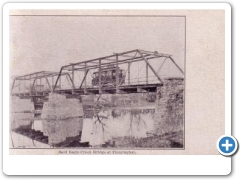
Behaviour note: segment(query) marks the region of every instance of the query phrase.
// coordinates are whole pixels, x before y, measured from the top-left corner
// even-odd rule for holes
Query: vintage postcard
[[[219,155],[216,145],[216,141],[220,136],[225,134],[225,80],[225,24],[225,9],[129,9],[77,9],[28,9],[14,8],[9,10],[9,137],[8,142],[10,155],[138,155]]]
[[[10,125],[10,145],[11,149],[45,148],[99,149],[133,150],[138,149],[142,150],[149,149],[173,149],[184,150],[184,137],[185,79],[186,31],[186,17],[181,15],[170,16],[162,15],[111,15],[107,15],[102,11],[91,12],[87,10],[85,15],[82,10],[69,11],[64,15],[65,10],[59,10],[57,15],[48,10],[42,11],[38,14],[33,11],[19,11],[10,12],[10,53],[11,93],[10,108],[11,112]]]

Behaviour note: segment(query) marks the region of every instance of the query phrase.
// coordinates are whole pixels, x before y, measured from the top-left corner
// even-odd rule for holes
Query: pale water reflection
[[[116,138],[123,137],[144,138],[149,136],[154,129],[154,115],[155,109],[111,109],[109,110],[102,110],[96,115],[91,118],[85,118],[83,121],[83,127],[81,139],[81,142],[88,142],[92,146],[96,146],[101,145]]]

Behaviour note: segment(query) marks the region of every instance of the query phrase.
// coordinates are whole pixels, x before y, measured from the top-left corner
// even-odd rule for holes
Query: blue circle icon
[[[238,143],[236,139],[232,136],[222,136],[218,139],[217,144],[217,148],[218,150],[222,155],[229,156],[235,153],[238,147]]]

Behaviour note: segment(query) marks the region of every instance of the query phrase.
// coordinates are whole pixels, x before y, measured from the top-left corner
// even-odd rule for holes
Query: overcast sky
[[[184,64],[185,34],[185,21],[184,17],[112,17],[60,16],[10,16],[10,60],[11,76],[21,75],[39,71],[59,71],[62,66],[70,63],[79,62],[99,57],[110,55],[114,52],[121,52],[135,49],[139,49],[151,51],[157,51],[161,53],[171,54],[173,58],[183,70]]]

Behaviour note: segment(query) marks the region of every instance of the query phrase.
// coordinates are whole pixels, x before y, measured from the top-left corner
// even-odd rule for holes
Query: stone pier
[[[184,82],[183,78],[167,78],[169,79],[165,79],[164,84],[163,86],[158,88],[157,91],[156,109],[154,118],[155,120],[155,126],[154,133],[158,135],[171,132],[177,132],[183,130],[184,126],[184,90],[183,92],[184,86]]]
[[[43,135],[48,136],[48,140],[49,144],[57,144],[62,142],[66,140],[66,138],[72,137],[79,136],[82,130],[83,116],[83,109],[82,104],[81,104],[79,99],[72,98],[68,98],[64,95],[52,93],[50,94],[49,95],[49,101],[44,103],[41,117],[43,125]]]

